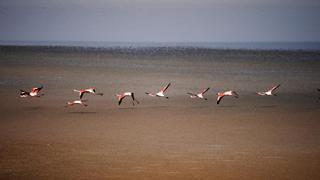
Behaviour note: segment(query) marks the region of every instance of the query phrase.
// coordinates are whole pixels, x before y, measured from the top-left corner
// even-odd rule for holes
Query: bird
[[[156,93],[152,93],[146,92],[144,93],[152,97],[164,97],[168,99],[170,98],[164,94],[168,88],[171,84],[170,82],[169,84],[168,84],[162,89],[160,91]]]
[[[257,92],[258,95],[265,96],[265,95],[270,96],[278,96],[272,92],[281,86],[280,85],[279,83],[278,85],[277,85],[266,91],[262,92]]]
[[[206,93],[210,88],[209,87],[205,89],[200,93],[196,94],[188,92],[187,94],[190,95],[191,98],[198,98],[206,100],[208,99],[203,97],[204,93]]]
[[[230,91],[221,92],[217,93],[218,97],[217,98],[217,104],[219,104],[223,97],[226,96],[234,96],[236,98],[240,97],[239,96],[235,91],[229,90]]]
[[[96,88],[89,88],[87,89],[83,89],[79,90],[75,89],[72,91],[80,93],[79,94],[80,99],[82,99],[83,95],[86,93],[90,93],[91,94],[103,96],[103,93],[97,93],[95,89]]]
[[[139,101],[135,99],[134,94],[133,92],[125,92],[121,94],[116,94],[116,95],[118,99],[118,103],[119,107],[125,97],[130,96],[131,96],[132,100],[133,106],[136,105],[134,103],[135,101],[138,105],[139,103]]]
[[[44,95],[45,94],[40,94],[38,93],[42,90],[40,89],[43,89],[43,86],[42,85],[38,87],[33,87],[30,92],[24,90],[20,90],[20,97],[22,97],[22,98],[30,96],[31,97],[40,97]]]
[[[86,102],[88,100],[83,100],[79,99],[81,100],[76,100],[67,102],[67,105],[64,107],[68,107],[70,106],[77,105],[75,104],[81,105],[85,107],[88,106],[88,105],[83,102]]]

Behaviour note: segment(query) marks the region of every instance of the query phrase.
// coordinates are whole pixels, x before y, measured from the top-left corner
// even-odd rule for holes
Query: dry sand
[[[244,90],[246,86],[241,83],[248,80],[247,76],[237,76],[234,81],[231,76],[219,77],[219,73],[210,75],[206,70],[228,62],[211,62],[204,61],[199,64],[179,57],[158,59],[120,57],[106,53],[83,54],[79,53],[48,53],[21,51],[8,52],[2,49],[1,54],[1,73],[0,167],[0,179],[320,179],[320,103],[314,90],[304,91],[309,87],[319,84],[301,82],[305,85],[296,91],[287,86],[296,81],[290,76],[276,97],[258,97],[249,91]],[[187,91],[196,91],[207,86],[214,87],[213,83],[231,88],[239,89],[240,99],[225,98],[220,106],[215,104],[215,94],[218,89],[213,88],[207,93],[208,101],[191,99],[184,95]],[[65,102],[76,98],[73,88],[85,88],[88,84],[96,86],[98,90],[104,92],[105,96],[86,96],[89,106],[85,108],[80,107],[64,108]],[[121,90],[133,90],[141,104],[134,107],[126,100],[122,106],[118,107],[114,94]],[[18,98],[18,90],[27,88],[37,83],[44,83],[43,98]],[[298,73],[305,74],[304,79],[311,79],[319,75],[319,61],[309,65],[297,63],[288,69],[299,69]],[[170,99],[159,99],[145,96],[143,91],[155,91],[162,85],[166,85],[168,78],[173,83],[168,92]],[[267,85],[256,83],[266,77],[257,77],[251,80],[255,91]],[[86,59],[98,64],[101,60],[102,66],[87,65],[82,63]],[[150,68],[151,64],[159,64],[160,68]],[[180,68],[183,73],[177,73],[173,68]],[[280,68],[271,63],[270,69]],[[225,78],[229,81],[225,83],[219,80]],[[63,64],[66,60],[75,64]],[[279,77],[282,81],[287,77]],[[246,67],[251,67],[250,62]]]

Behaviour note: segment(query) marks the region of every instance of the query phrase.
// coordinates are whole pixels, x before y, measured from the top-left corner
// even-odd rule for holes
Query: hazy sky
[[[0,0],[0,41],[45,41],[49,40],[60,41],[156,41],[164,42],[171,41],[183,42],[188,41],[211,41],[215,42],[238,41],[320,41],[320,0],[314,0]]]

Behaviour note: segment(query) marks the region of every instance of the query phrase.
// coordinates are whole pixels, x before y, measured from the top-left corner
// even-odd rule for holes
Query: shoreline
[[[79,52],[83,51],[86,52],[109,52],[114,51],[120,53],[124,53],[123,49],[124,50],[131,50],[131,53],[141,53],[152,50],[158,50],[152,53],[158,53],[162,54],[166,52],[171,54],[176,53],[186,52],[190,51],[194,53],[200,52],[204,53],[210,53],[220,51],[231,52],[246,53],[244,52],[270,53],[274,52],[285,53],[303,52],[304,53],[320,53],[320,49],[306,49],[302,48],[294,49],[288,49],[282,48],[278,49],[274,48],[265,49],[261,48],[244,48],[238,47],[240,48],[224,47],[212,47],[185,45],[174,45],[170,46],[160,45],[121,45],[99,46],[95,46],[65,45],[61,44],[53,45],[39,45],[27,44],[23,45],[5,44],[0,44],[0,50],[8,51],[13,50],[23,50],[27,51],[30,50],[35,51],[39,51],[44,50],[42,51],[64,52],[64,51]],[[319,44],[320,47],[320,41]]]

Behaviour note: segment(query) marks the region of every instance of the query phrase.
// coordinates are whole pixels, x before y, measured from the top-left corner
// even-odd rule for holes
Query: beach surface
[[[2,46],[0,50],[0,168],[0,179],[320,179],[320,96],[316,89],[320,87],[320,51],[291,51],[218,50],[199,48],[135,48],[94,49],[55,47],[24,47]],[[85,95],[88,107],[77,106],[65,108],[65,102],[79,98],[73,89],[81,89],[95,86],[98,92],[103,92],[104,96]],[[41,84],[45,87],[42,91],[45,95],[39,98],[19,98],[19,89],[27,90]],[[131,90],[141,103],[133,106],[128,98],[119,107],[115,94]],[[155,92],[170,82],[172,84],[168,90],[169,99],[155,98],[145,95],[146,91]],[[217,106],[215,93],[230,89],[237,91],[240,98],[227,97]],[[276,96],[270,97],[257,96],[254,92],[264,90],[281,83]],[[208,101],[189,98],[186,93],[199,91],[207,87],[211,88],[206,95]]]

